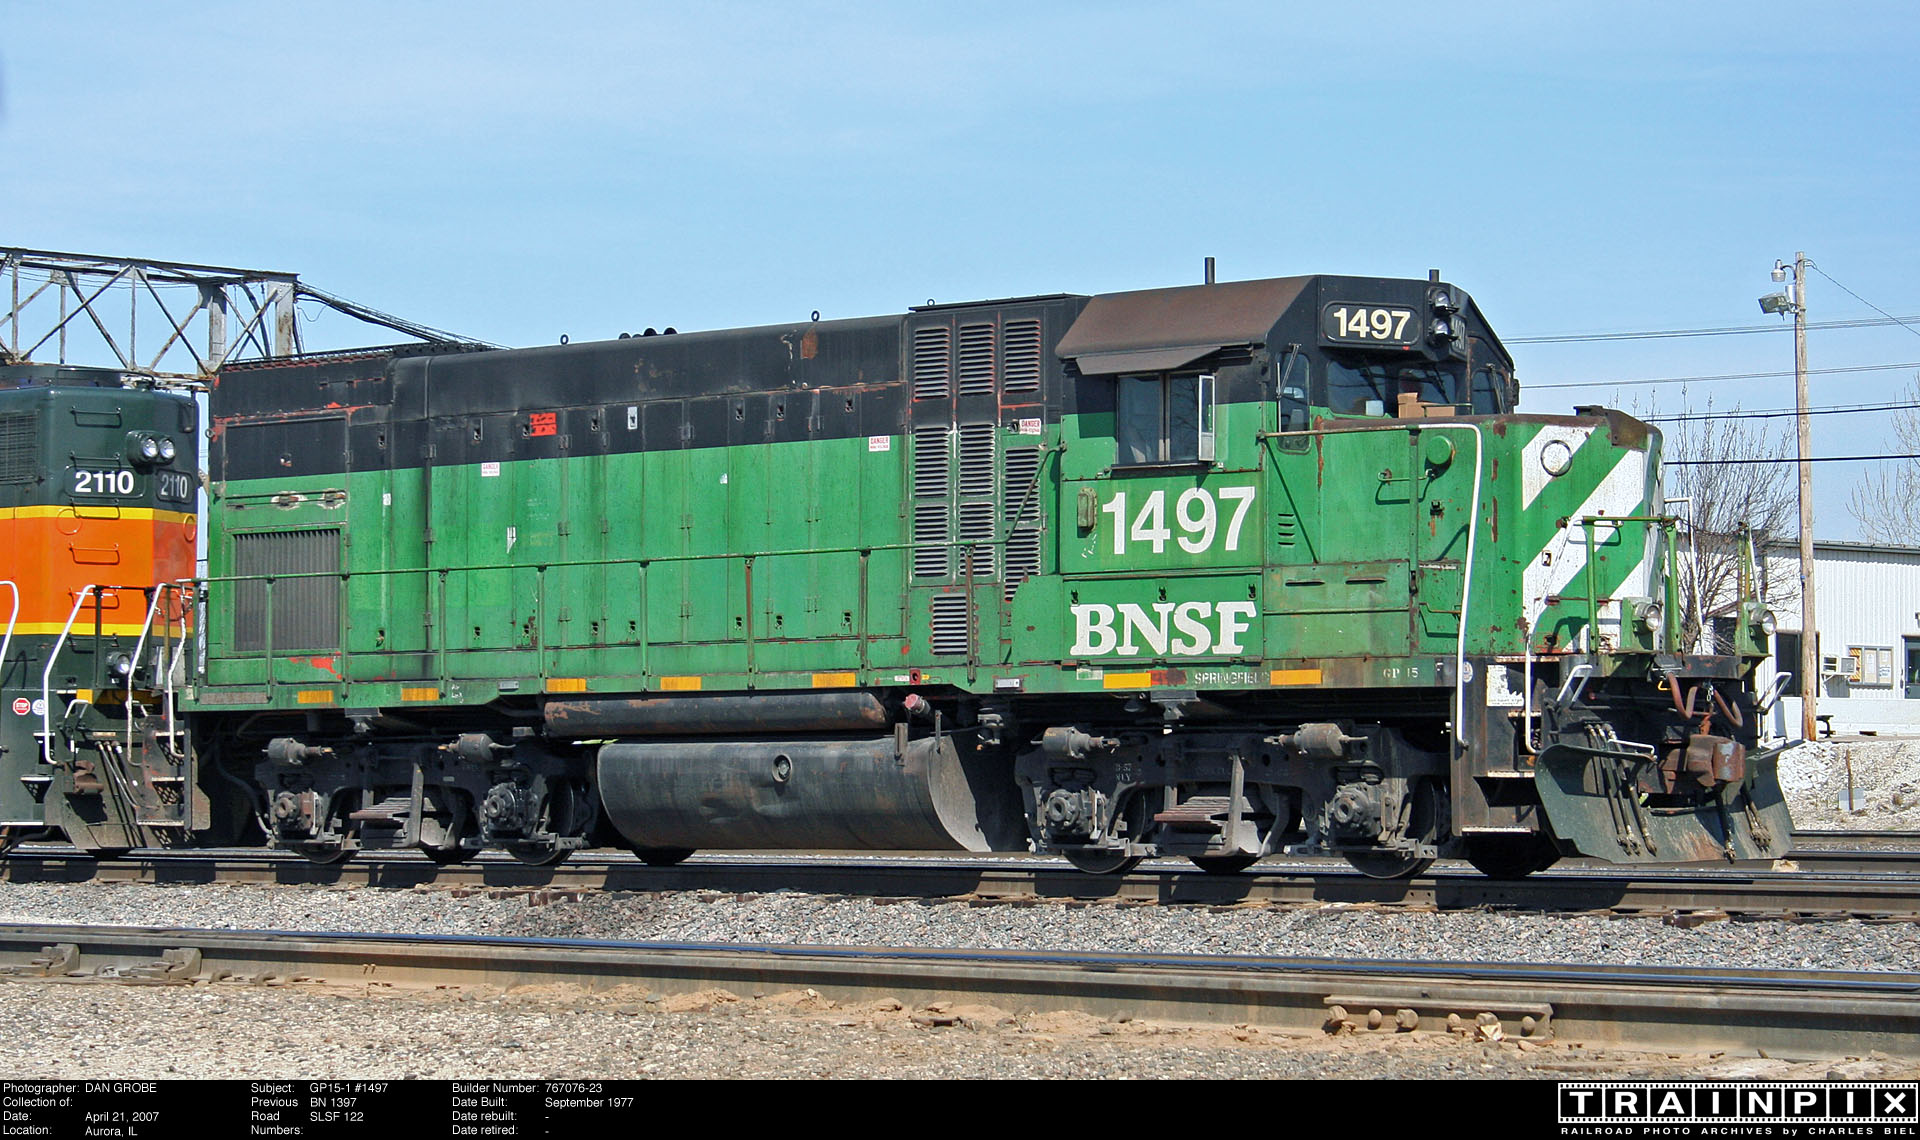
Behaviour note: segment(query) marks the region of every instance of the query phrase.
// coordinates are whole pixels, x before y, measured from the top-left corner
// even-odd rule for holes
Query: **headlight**
[[[161,449],[158,440],[151,436],[143,436],[140,440],[138,446],[139,457],[144,461],[153,462],[159,458]]]
[[[1771,638],[1775,633],[1777,626],[1777,620],[1775,614],[1769,609],[1762,609],[1756,620],[1756,626],[1765,637]]]
[[[1663,606],[1657,602],[1646,602],[1635,605],[1635,620],[1637,625],[1647,633],[1657,633],[1662,627],[1664,620]]]
[[[171,439],[162,437],[158,441],[158,458],[163,463],[171,463],[177,455],[177,447]]]

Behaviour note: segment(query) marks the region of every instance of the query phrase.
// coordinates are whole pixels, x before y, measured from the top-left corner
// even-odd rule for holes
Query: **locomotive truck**
[[[1679,543],[1661,497],[1659,432],[1616,410],[1522,416],[1510,356],[1469,296],[1434,273],[1425,280],[1318,276],[915,307],[903,314],[494,351],[409,345],[228,365],[209,390],[208,576],[185,587],[195,613],[168,615],[176,652],[125,651],[107,623],[68,620],[55,667],[49,720],[31,757],[9,742],[6,779],[85,848],[108,849],[248,831],[319,861],[405,848],[448,862],[496,848],[536,864],[609,843],[665,864],[709,848],[1038,850],[1100,873],[1170,854],[1225,873],[1270,855],[1339,855],[1371,876],[1408,876],[1446,855],[1513,877],[1572,853],[1620,863],[1770,858],[1785,853],[1791,825],[1759,727],[1753,678],[1773,620],[1758,597],[1739,598],[1733,652],[1699,654],[1676,634]],[[189,792],[166,820],[129,793],[163,767]],[[114,732],[86,728],[115,684],[125,690]],[[100,499],[126,510],[157,481],[130,459],[132,497]],[[176,593],[169,561],[148,600]],[[47,498],[78,505],[77,483]]]

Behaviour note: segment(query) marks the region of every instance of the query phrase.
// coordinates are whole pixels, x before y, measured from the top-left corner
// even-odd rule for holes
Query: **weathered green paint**
[[[908,576],[907,439],[895,436],[882,451],[862,439],[374,471],[307,487],[266,480],[216,488],[211,554],[215,616],[234,570],[232,534],[338,528],[343,538],[342,652],[237,653],[219,616],[210,631],[210,688],[274,686],[268,705],[298,707],[298,692],[329,688],[341,705],[415,703],[427,687],[445,704],[542,691],[549,679],[578,679],[591,691],[657,691],[665,678],[701,677],[702,689],[809,687],[816,672],[855,673],[858,684],[902,684],[909,675],[983,693],[1017,664],[1024,691],[1100,690],[1081,667],[1233,660],[1264,670],[1358,658],[1411,665],[1455,653],[1475,466],[1482,472],[1468,654],[1520,653],[1522,619],[1541,611],[1525,580],[1569,519],[1626,470],[1634,476],[1633,501],[1603,504],[1612,515],[1644,509],[1651,464],[1646,452],[1615,446],[1598,429],[1574,452],[1572,466],[1521,510],[1520,454],[1545,423],[1509,417],[1476,433],[1459,423],[1323,418],[1319,434],[1271,438],[1272,406],[1238,404],[1219,408],[1219,461],[1208,469],[1115,468],[1111,415],[1068,416],[1036,442],[1050,448],[1036,499],[1047,535],[1041,571],[1004,603],[997,578],[974,581],[974,657],[931,652],[930,600],[967,592],[965,581],[921,587]],[[1628,523],[1596,547],[1597,592],[1610,598],[1640,563],[1646,526]],[[1532,619],[1535,647],[1569,644],[1586,620],[1585,599],[1564,598]],[[1076,605],[1112,607],[1113,649],[1076,653]],[[1252,605],[1245,637],[1221,636],[1221,620],[1239,623],[1241,605]]]

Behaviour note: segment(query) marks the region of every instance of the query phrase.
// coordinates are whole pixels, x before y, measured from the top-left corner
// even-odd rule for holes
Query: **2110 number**
[[[1159,489],[1148,493],[1138,511],[1132,515],[1130,527],[1126,492],[1117,493],[1102,505],[1101,512],[1113,517],[1113,555],[1125,555],[1129,541],[1150,545],[1154,554],[1166,553],[1168,541],[1176,542],[1181,550],[1196,555],[1209,551],[1220,536],[1222,509],[1231,504],[1231,517],[1226,521],[1223,550],[1229,552],[1238,551],[1243,525],[1257,495],[1254,486],[1225,486],[1217,489],[1218,502],[1207,488],[1191,488],[1179,493],[1171,511],[1181,533],[1177,537],[1168,525],[1167,492]]]

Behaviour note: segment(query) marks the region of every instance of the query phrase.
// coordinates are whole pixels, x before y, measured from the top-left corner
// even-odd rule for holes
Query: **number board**
[[[77,496],[121,497],[125,498],[134,496],[136,489],[136,477],[133,471],[125,468],[107,469],[76,467],[72,471],[73,479],[71,493]]]
[[[1418,342],[1420,331],[1420,320],[1415,310],[1404,306],[1347,302],[1334,302],[1324,306],[1321,329],[1323,338],[1337,343],[1375,346],[1408,347]]]
[[[192,476],[182,472],[162,470],[155,472],[155,491],[158,498],[169,501],[183,503],[190,503],[194,500],[195,480]]]

